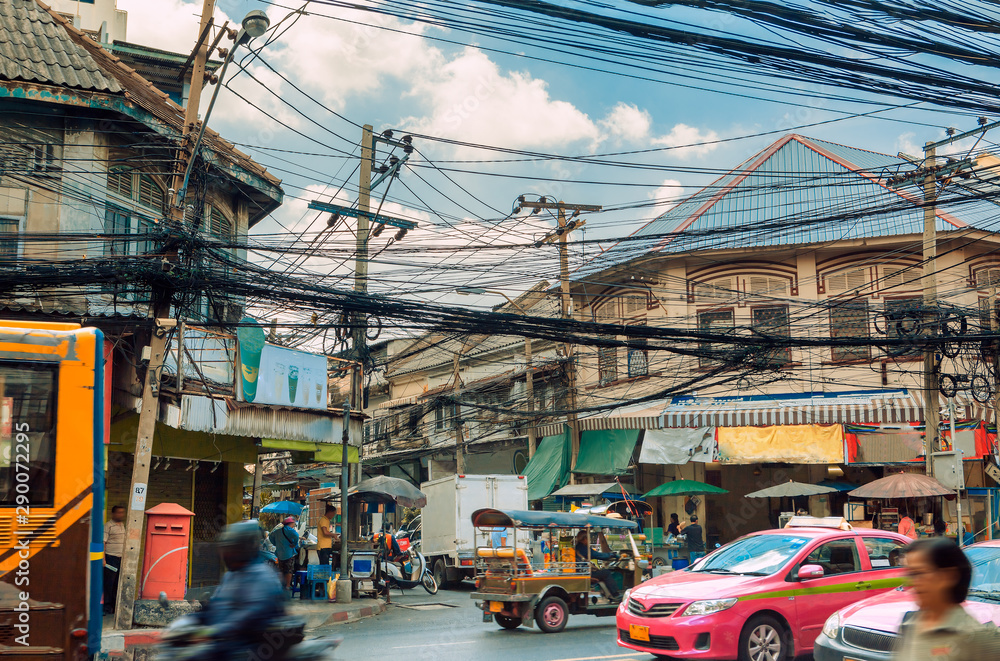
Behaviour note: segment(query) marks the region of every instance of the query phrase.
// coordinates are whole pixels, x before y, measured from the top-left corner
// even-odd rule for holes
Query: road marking
[[[553,660],[554,661],[596,661],[604,659],[635,659],[636,657],[635,653],[631,653],[629,654],[624,654],[603,656],[583,657]]]
[[[392,647],[391,649],[412,649],[428,647],[435,647],[455,645],[473,644],[479,641],[460,641],[462,642],[438,643],[432,643],[420,645],[416,645]]]

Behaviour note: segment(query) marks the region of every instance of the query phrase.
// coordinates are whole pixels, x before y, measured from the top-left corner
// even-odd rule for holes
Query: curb
[[[346,611],[334,613],[319,626],[326,626],[334,624],[348,623],[353,622],[385,612],[387,607],[385,602],[380,599],[373,605],[363,607],[350,611]]]

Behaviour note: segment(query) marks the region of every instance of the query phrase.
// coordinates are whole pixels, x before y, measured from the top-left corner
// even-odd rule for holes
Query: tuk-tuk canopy
[[[577,509],[574,513],[579,514],[587,514],[599,516],[606,516],[612,513],[625,517],[632,516],[648,516],[652,511],[652,506],[645,502],[641,501],[631,500],[627,501],[621,500],[613,503]]]
[[[627,520],[593,515],[559,512],[502,510],[488,508],[475,511],[472,515],[472,524],[477,527],[481,527],[558,528],[604,528],[624,530],[638,530],[638,524]]]

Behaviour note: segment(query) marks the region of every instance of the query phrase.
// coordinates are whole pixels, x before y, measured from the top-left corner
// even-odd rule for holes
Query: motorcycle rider
[[[206,629],[200,637],[210,640],[200,658],[208,660],[246,661],[257,648],[270,646],[269,655],[258,654],[259,658],[268,658],[275,655],[274,645],[280,646],[281,642],[265,640],[262,634],[272,622],[285,615],[285,594],[276,572],[262,561],[260,550],[262,536],[257,521],[242,521],[226,527],[220,535],[217,544],[222,560],[228,570],[205,609],[200,615]]]

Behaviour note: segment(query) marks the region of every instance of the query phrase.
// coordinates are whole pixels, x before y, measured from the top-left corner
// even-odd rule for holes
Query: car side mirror
[[[799,580],[804,580],[822,578],[825,574],[824,570],[821,566],[813,564],[802,565],[798,571],[797,576]]]

